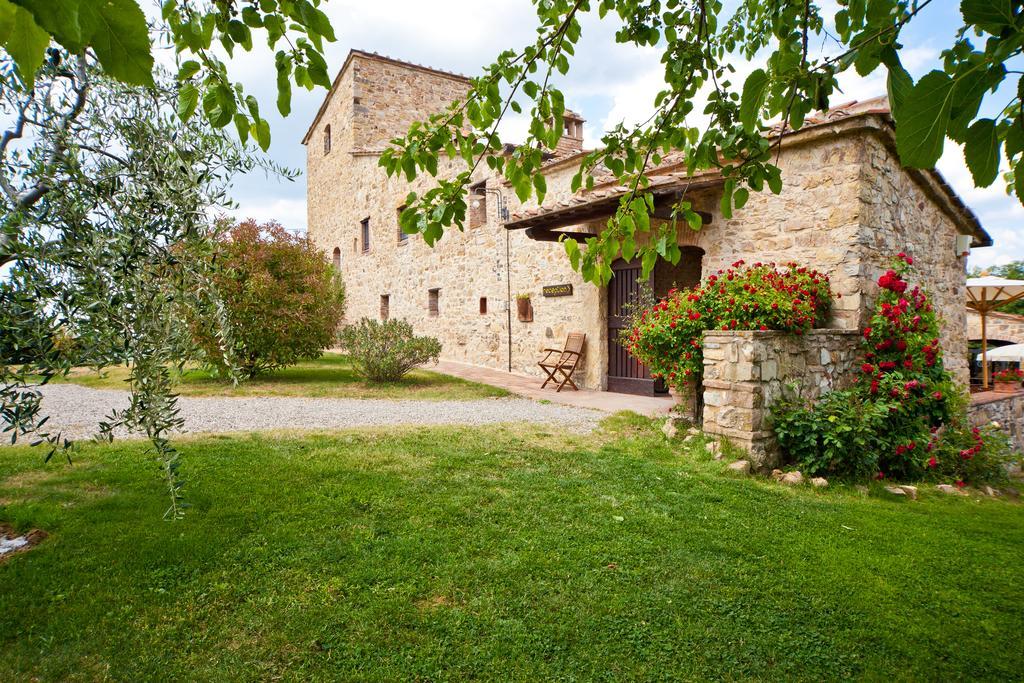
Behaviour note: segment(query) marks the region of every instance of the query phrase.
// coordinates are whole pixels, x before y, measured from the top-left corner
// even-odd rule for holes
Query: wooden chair
[[[560,392],[566,384],[570,384],[575,390],[579,389],[572,379],[572,375],[576,368],[578,363],[582,356],[586,335],[578,332],[573,332],[568,335],[563,349],[548,348],[543,350],[548,354],[537,364],[547,373],[547,378],[542,385],[542,390],[550,381],[558,384],[556,391]],[[561,379],[557,376],[561,374]]]

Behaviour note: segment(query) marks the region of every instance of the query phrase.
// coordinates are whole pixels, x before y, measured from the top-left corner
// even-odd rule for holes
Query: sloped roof
[[[612,173],[606,171],[595,173],[595,184],[590,190],[582,189],[573,196],[558,202],[522,210],[512,215],[505,225],[506,229],[522,229],[541,226],[554,227],[559,223],[567,225],[582,216],[588,216],[610,206],[613,212],[619,199],[631,189],[617,183]],[[881,129],[894,140],[894,125],[887,97],[882,96],[862,101],[852,101],[807,118],[799,131],[790,130],[784,123],[775,124],[764,133],[767,138],[782,138],[787,144],[825,133],[822,127],[872,116],[881,118],[887,124]],[[683,153],[674,152],[666,155],[658,166],[647,172],[651,182],[647,189],[657,195],[719,184],[725,182],[717,170],[711,170],[690,176],[686,171]],[[993,242],[977,218],[936,170],[907,169],[921,174],[934,184],[962,225],[976,237],[975,246],[990,246]]]

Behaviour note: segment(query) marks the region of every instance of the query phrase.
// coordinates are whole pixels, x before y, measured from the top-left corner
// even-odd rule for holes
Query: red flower
[[[885,474],[880,471],[876,473],[875,478],[877,480],[881,480],[885,478]]]
[[[937,467],[938,463],[938,462],[935,456],[932,456],[928,461],[928,466],[929,468],[933,468]]]
[[[966,483],[965,482],[961,480],[957,480],[955,483],[956,486],[961,489],[965,487]]]
[[[861,366],[862,373],[863,372],[867,374],[870,374],[874,372],[874,368],[871,364],[865,363]]]

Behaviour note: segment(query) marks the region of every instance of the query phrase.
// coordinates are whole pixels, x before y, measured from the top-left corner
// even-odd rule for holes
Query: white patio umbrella
[[[1017,300],[1024,298],[1024,280],[1013,280],[984,274],[980,277],[967,279],[966,286],[968,299],[967,306],[977,311],[981,317],[982,349],[981,355],[983,371],[983,389],[989,389],[989,375],[987,349],[986,317],[988,312]]]
[[[987,352],[987,361],[1008,362],[1024,362],[1024,344],[1013,344],[1005,346],[998,347]],[[980,353],[976,355],[976,360],[983,361],[983,357]]]

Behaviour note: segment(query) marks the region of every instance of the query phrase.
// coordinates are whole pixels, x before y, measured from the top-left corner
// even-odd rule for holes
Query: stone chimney
[[[584,120],[579,114],[567,109],[564,113],[564,127],[562,136],[559,141],[556,148],[556,156],[562,157],[574,154],[581,151],[583,147],[583,128]]]

